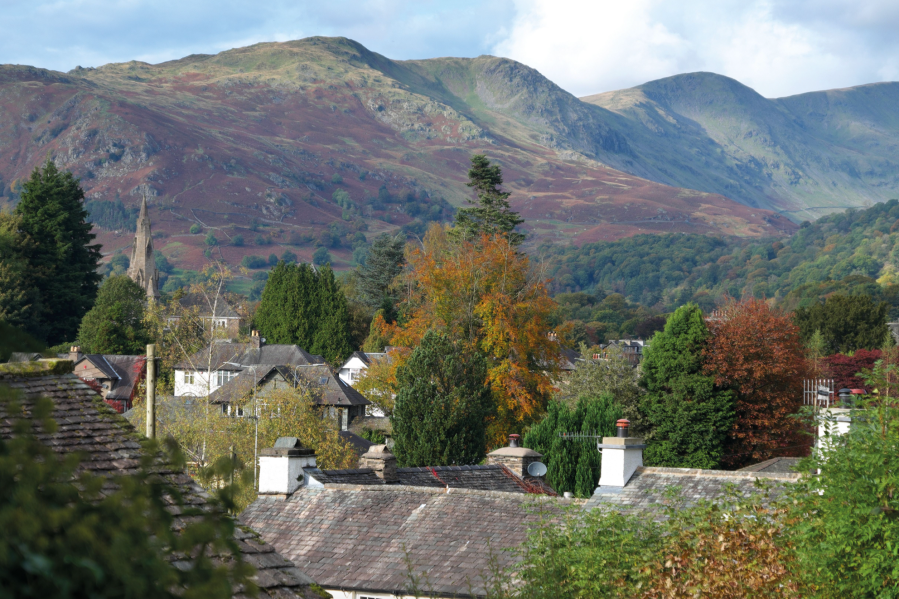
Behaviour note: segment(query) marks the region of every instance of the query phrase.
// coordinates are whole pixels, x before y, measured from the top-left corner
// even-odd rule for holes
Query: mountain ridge
[[[774,213],[744,206],[719,195],[662,185],[615,170],[583,153],[625,149],[616,129],[602,121],[613,113],[581,102],[527,66],[499,58],[392,61],[346,38],[310,38],[291,42],[259,44],[211,55],[197,55],[154,65],[134,61],[60,73],[28,67],[0,66],[0,203],[14,203],[24,177],[50,153],[57,164],[81,177],[89,199],[106,212],[120,212],[110,223],[128,222],[126,211],[147,194],[159,248],[175,265],[196,268],[204,262],[204,236],[212,231],[220,243],[211,250],[234,265],[245,256],[291,251],[308,261],[316,245],[328,246],[337,267],[350,265],[359,240],[388,230],[420,235],[429,220],[445,220],[471,196],[464,184],[470,154],[484,151],[503,168],[515,208],[525,217],[530,239],[578,243],[656,231],[758,236],[794,231],[796,226]],[[98,229],[106,253],[128,247],[131,231]],[[186,232],[193,223],[202,228],[200,235]],[[245,245],[231,243],[240,235]]]

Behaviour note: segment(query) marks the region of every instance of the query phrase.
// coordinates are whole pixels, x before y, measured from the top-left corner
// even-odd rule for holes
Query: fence
[[[810,405],[819,408],[827,408],[833,406],[837,401],[834,389],[834,379],[803,379],[803,405]]]

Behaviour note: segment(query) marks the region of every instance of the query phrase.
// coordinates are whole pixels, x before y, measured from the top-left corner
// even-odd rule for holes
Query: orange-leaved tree
[[[802,402],[802,380],[811,375],[798,328],[790,317],[762,300],[752,298],[744,301],[729,300],[708,323],[712,335],[704,357],[706,372],[716,377],[716,385],[730,387],[737,395],[736,420],[728,437],[724,462],[734,467],[774,457],[804,455],[810,442],[802,432],[800,422],[790,416],[799,412]]]
[[[506,434],[517,431],[534,420],[544,412],[559,365],[559,345],[547,336],[551,329],[549,319],[555,304],[548,294],[543,278],[533,270],[527,256],[519,252],[505,235],[483,235],[474,239],[454,240],[443,226],[435,224],[428,231],[421,245],[408,251],[404,297],[400,308],[405,317],[392,339],[394,345],[413,347],[418,345],[428,330],[435,329],[475,351],[483,352],[488,361],[488,380],[496,405],[496,412],[488,431],[488,443],[494,446],[503,443]]]

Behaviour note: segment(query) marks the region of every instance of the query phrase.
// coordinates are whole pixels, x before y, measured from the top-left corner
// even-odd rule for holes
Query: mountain
[[[61,73],[27,66],[0,65],[0,206],[14,204],[30,171],[48,157],[81,178],[105,253],[126,248],[132,242],[133,219],[141,196],[147,195],[157,246],[176,267],[196,268],[204,263],[204,240],[210,231],[219,242],[214,251],[234,265],[246,256],[292,251],[308,261],[317,243],[327,246],[338,268],[351,264],[353,250],[380,232],[403,230],[410,235],[422,233],[428,221],[446,221],[471,195],[465,184],[469,155],[483,151],[502,166],[514,207],[526,218],[531,247],[541,240],[564,244],[621,238],[643,232],[709,233],[755,237],[794,231],[795,224],[766,209],[743,205],[719,194],[652,182],[651,159],[641,156],[644,139],[625,115],[577,99],[523,64],[495,57],[392,61],[344,38],[310,38],[293,42],[259,44],[214,55],[195,55],[156,65],[131,62]]]
[[[583,101],[614,113],[619,118],[606,121],[627,139],[633,159],[606,152],[594,156],[615,167],[655,181],[724,195],[748,205],[772,209],[799,222],[851,207],[860,207],[899,197],[899,83],[880,83],[843,89],[809,93],[778,99],[767,99],[733,79],[710,73],[690,73],[650,82],[634,88],[584,97]]]

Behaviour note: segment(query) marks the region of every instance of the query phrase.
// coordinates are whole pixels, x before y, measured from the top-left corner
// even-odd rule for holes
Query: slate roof
[[[179,300],[179,304],[185,308],[198,308],[199,316],[208,317],[213,311],[213,304],[215,309],[213,317],[222,318],[240,318],[240,315],[225,301],[220,296],[216,302],[212,302],[203,295],[196,293],[188,293]]]
[[[370,401],[352,387],[344,382],[331,367],[325,364],[301,366],[292,370],[308,384],[318,387],[318,392],[316,396],[316,402],[321,405],[347,406],[362,405],[371,405]]]
[[[40,353],[32,352],[11,352],[8,361],[10,363],[14,363],[36,361],[40,360],[42,357]]]
[[[315,391],[315,403],[319,405],[349,406],[358,405],[369,405],[371,402],[343,381],[325,364],[299,366],[276,364],[259,364],[254,368],[243,367],[239,370],[240,374],[217,389],[209,395],[211,403],[235,403],[252,395],[254,384],[260,385],[270,378],[274,372],[278,372],[286,381],[295,386],[308,385]]]
[[[140,378],[146,356],[130,355],[118,355],[86,354],[73,364],[73,371],[77,375],[77,367],[83,360],[87,360],[104,374],[106,378],[112,381],[111,388],[106,396],[106,400],[130,400],[136,384]]]
[[[369,366],[373,363],[385,358],[389,358],[388,353],[378,352],[372,352],[354,351],[344,362],[343,368],[353,357],[360,359],[365,365]]]
[[[212,371],[225,370],[238,371],[245,366],[274,365],[287,365],[291,366],[321,364],[325,362],[322,356],[311,354],[299,346],[286,344],[264,345],[260,348],[254,348],[250,343],[214,343],[212,347]],[[209,364],[209,347],[195,353],[187,360],[183,360],[176,365],[175,369],[188,370],[206,370]]]
[[[348,430],[342,430],[337,434],[345,441],[352,446],[354,451],[360,456],[368,451],[374,444],[366,439]]]
[[[513,564],[516,556],[503,549],[519,547],[526,538],[528,526],[537,522],[541,516],[532,509],[535,505],[560,506],[568,501],[518,494],[459,489],[448,492],[444,489],[385,485],[360,486],[336,484],[318,488],[302,487],[286,500],[264,495],[245,510],[241,517],[279,551],[326,588],[402,594],[409,586],[407,559],[419,577],[426,571],[428,589],[441,596],[471,597],[470,589],[479,595],[484,595],[487,564],[492,556],[503,569]]]
[[[658,507],[667,501],[665,492],[672,487],[678,487],[686,506],[693,505],[702,500],[713,501],[726,497],[729,488],[733,488],[739,495],[748,496],[759,490],[756,485],[756,480],[766,480],[773,484],[775,496],[779,486],[797,481],[801,475],[796,473],[733,471],[648,467],[639,467],[624,487],[599,487],[585,505],[585,510],[603,506],[618,507],[630,510],[650,510]]]
[[[7,367],[0,369],[0,383],[22,391],[25,395],[24,405],[27,411],[33,400],[40,396],[48,397],[55,403],[52,415],[59,428],[52,434],[39,434],[39,438],[57,452],[63,454],[78,452],[83,456],[82,468],[98,475],[115,475],[135,473],[139,467],[142,452],[139,435],[125,418],[116,413],[86,384],[71,373],[57,374],[52,371],[38,372],[25,372]],[[254,532],[236,528],[235,535],[245,560],[257,568],[257,581],[261,597],[319,597],[307,588],[312,580],[290,562],[277,553],[273,547],[260,541]],[[208,495],[184,472],[159,464],[157,471],[182,491],[186,503],[193,507],[205,507]],[[12,422],[0,407],[0,437],[9,438],[12,434]],[[71,369],[72,363],[64,360],[53,366],[46,364],[42,368],[55,368],[56,372]],[[184,524],[176,516],[173,526],[179,527]]]
[[[789,473],[798,472],[797,467],[802,458],[788,457],[777,457],[755,464],[742,468],[738,471],[747,472]]]
[[[551,488],[536,479],[523,481],[502,465],[474,465],[472,466],[448,466],[397,468],[398,484],[411,487],[466,489],[521,494],[534,493],[556,495]],[[308,473],[320,483],[327,484],[382,485],[385,483],[369,467],[358,469],[334,470],[306,469]]]

